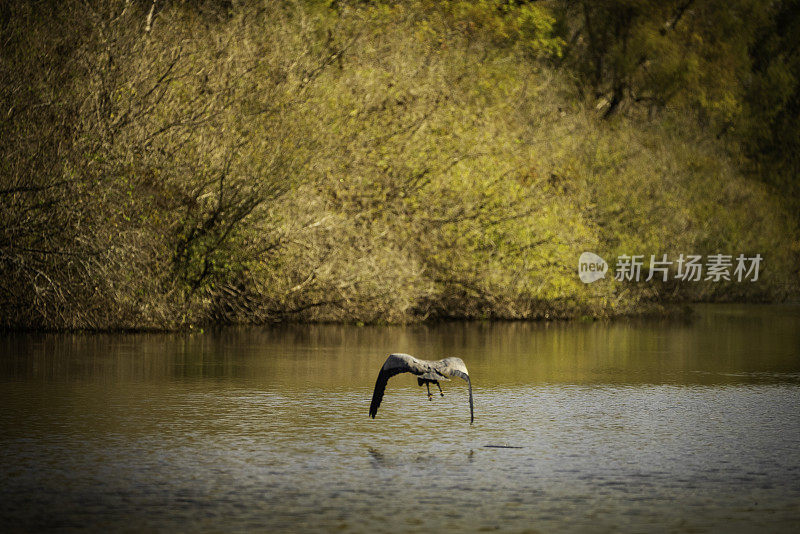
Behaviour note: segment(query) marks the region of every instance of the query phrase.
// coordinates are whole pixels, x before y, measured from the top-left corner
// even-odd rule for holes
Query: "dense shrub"
[[[554,65],[565,43],[554,30],[555,16],[536,4],[500,2],[268,2],[242,6],[220,3],[119,2],[65,2],[53,13],[39,3],[3,7],[0,125],[0,322],[7,327],[100,328],[171,328],[216,322],[265,322],[285,320],[399,322],[433,318],[543,318],[610,315],[648,310],[668,300],[781,298],[796,288],[797,233],[777,198],[757,181],[744,178],[724,145],[680,110],[662,109],[646,118],[633,113],[604,120],[567,71]],[[587,249],[612,259],[619,254],[763,253],[767,267],[759,284],[624,284],[608,279],[586,286],[576,277],[577,257]]]

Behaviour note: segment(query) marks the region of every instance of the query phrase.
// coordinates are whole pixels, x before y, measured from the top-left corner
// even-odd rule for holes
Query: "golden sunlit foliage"
[[[779,199],[763,183],[745,177],[723,143],[680,109],[659,108],[657,120],[635,113],[610,115],[579,89],[574,41],[570,46],[558,9],[527,2],[416,2],[177,2],[155,5],[148,2],[65,2],[54,14],[36,3],[5,7],[0,96],[2,166],[0,170],[0,321],[6,326],[73,328],[171,328],[217,322],[323,321],[402,322],[433,318],[545,318],[611,315],[649,310],[666,301],[717,298],[780,299],[796,287],[797,234]],[[609,279],[587,286],[576,277],[577,258],[585,250],[612,259],[619,254],[762,253],[768,266],[758,284],[621,284]]]

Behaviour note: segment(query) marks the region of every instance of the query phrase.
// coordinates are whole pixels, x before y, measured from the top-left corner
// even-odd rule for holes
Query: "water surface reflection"
[[[598,324],[461,323],[410,327],[349,327],[322,325],[268,329],[230,329],[202,335],[11,335],[0,338],[0,481],[0,526],[16,530],[91,528],[95,530],[281,530],[413,531],[422,530],[666,531],[745,530],[795,531],[800,522],[800,308],[782,306],[702,306],[692,321],[622,321]],[[392,378],[377,420],[366,417],[373,383],[386,353],[395,349],[433,359],[454,354],[466,360],[474,381],[476,422],[470,427],[466,388],[459,380],[444,384],[446,396],[430,402],[411,376]],[[489,444],[521,448],[485,448]]]

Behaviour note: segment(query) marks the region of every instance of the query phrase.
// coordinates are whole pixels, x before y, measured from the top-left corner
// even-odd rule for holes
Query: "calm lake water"
[[[214,333],[178,335],[6,335],[0,338],[0,528],[4,532],[49,529],[107,531],[327,531],[701,532],[730,531],[797,532],[800,527],[800,306],[698,306],[692,320],[664,321],[629,320],[606,323],[463,323],[406,327],[295,326],[270,329],[228,329]],[[404,351],[425,359],[462,356],[473,378],[476,422],[470,427],[466,384],[455,380],[442,384],[446,395],[429,400],[410,374],[391,379],[376,420],[367,417],[374,380],[388,352]]]

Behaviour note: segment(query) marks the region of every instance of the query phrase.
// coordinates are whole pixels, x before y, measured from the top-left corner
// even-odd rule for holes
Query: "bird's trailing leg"
[[[432,395],[430,391],[429,384],[430,383],[426,382],[427,393],[429,401],[432,400]]]
[[[436,384],[440,392],[440,396],[443,397],[444,397],[444,394],[442,389],[439,383],[440,382],[436,382]]]

